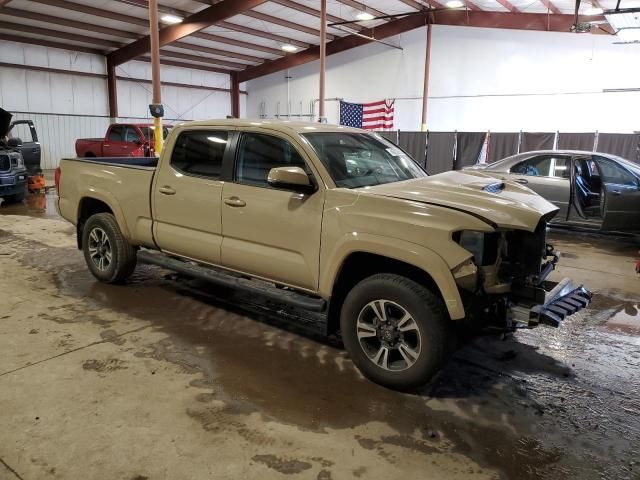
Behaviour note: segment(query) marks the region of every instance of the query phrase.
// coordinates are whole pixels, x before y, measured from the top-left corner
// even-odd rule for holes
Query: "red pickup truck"
[[[96,138],[80,139],[76,140],[75,148],[77,156],[86,158],[95,157],[147,157],[154,156],[153,124],[131,124],[115,123],[110,125],[104,138]],[[163,137],[167,137],[170,125],[165,125],[163,128]]]

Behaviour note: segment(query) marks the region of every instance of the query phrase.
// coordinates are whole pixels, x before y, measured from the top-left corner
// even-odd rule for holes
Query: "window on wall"
[[[267,181],[268,173],[272,168],[286,166],[294,166],[303,168],[309,173],[304,161],[298,152],[291,143],[284,139],[269,135],[253,133],[243,133],[238,151],[235,175],[236,180],[240,183],[266,187],[270,187]]]
[[[198,130],[182,132],[177,140],[172,153],[171,164],[177,170],[188,175],[200,176],[214,179],[219,178],[221,170],[224,155],[228,141],[228,132],[224,131]]]
[[[570,178],[570,158],[562,156],[535,156],[517,164],[511,168],[511,173],[530,176],[539,176],[565,178]]]

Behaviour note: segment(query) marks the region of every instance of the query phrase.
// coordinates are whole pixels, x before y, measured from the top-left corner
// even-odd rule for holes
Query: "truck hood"
[[[528,188],[516,183],[503,181],[478,172],[469,173],[457,171],[451,171],[427,177],[356,189],[360,192],[441,206],[469,213],[501,228],[534,231],[542,217],[549,221],[559,209]]]
[[[0,109],[0,140],[4,139],[8,134],[11,122],[12,116],[13,115],[1,108]]]

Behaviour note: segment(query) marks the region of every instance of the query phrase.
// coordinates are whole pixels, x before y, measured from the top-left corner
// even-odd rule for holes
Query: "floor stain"
[[[251,460],[261,463],[274,470],[287,475],[299,473],[311,468],[312,464],[308,462],[292,459],[283,459],[283,458],[268,454],[254,455]],[[321,477],[324,478],[331,478],[329,477]]]

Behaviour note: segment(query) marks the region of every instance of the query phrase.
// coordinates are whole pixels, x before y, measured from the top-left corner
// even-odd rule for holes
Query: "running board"
[[[137,253],[138,262],[159,266],[177,272],[186,276],[192,277],[228,288],[240,290],[261,296],[280,303],[284,303],[297,308],[315,312],[322,312],[326,310],[327,302],[323,299],[309,296],[290,290],[278,289],[270,284],[259,280],[251,280],[226,274],[213,268],[170,257],[160,253],[154,253],[144,250]]]

